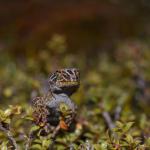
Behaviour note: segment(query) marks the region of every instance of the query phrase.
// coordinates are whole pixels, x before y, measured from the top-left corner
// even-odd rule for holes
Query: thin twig
[[[105,121],[107,124],[110,130],[112,130],[115,126],[111,118],[111,117],[107,111],[103,111],[105,112],[102,112],[102,115],[105,120]]]
[[[103,104],[104,103],[99,103],[99,107],[102,111],[102,115],[106,123],[110,130],[112,130],[115,126],[109,113],[110,112],[105,111]]]
[[[15,139],[14,138],[10,130],[3,127],[3,126],[0,122],[0,130],[3,131],[11,143],[15,150],[19,150],[18,147],[18,146]]]
[[[122,108],[119,104],[116,108],[115,113],[115,117],[114,115],[115,120],[119,120],[122,109]]]
[[[25,146],[25,150],[29,150],[30,147],[33,140],[33,136],[34,132],[33,131],[29,133],[29,137],[28,138]]]
[[[54,139],[56,138],[57,134],[58,133],[60,129],[60,125],[58,125],[53,132],[51,138]]]
[[[54,130],[51,137],[52,141],[52,142],[49,147],[49,150],[53,150],[53,147],[55,143],[56,137],[60,129],[60,125],[58,125]]]

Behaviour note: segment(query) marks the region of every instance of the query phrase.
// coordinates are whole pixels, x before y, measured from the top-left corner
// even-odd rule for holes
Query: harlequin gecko
[[[79,87],[80,83],[80,79],[79,70],[75,68],[71,68],[67,69],[61,69],[56,71],[50,75],[49,80],[49,90],[47,94],[42,97],[37,97],[32,100],[33,114],[34,122],[41,127],[57,126],[59,124],[63,122],[63,128],[67,129],[69,126],[76,113],[77,107],[70,98],[70,97]]]

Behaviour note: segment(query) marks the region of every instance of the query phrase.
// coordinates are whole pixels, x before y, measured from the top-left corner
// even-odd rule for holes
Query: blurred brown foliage
[[[0,43],[1,47],[6,47],[14,50],[21,53],[25,50],[37,49],[45,47],[45,44],[51,37],[55,33],[64,35],[66,37],[69,48],[74,51],[79,51],[84,49],[87,51],[92,51],[103,47],[107,49],[111,49],[112,44],[118,39],[127,38],[144,37],[150,34],[149,28],[150,22],[149,16],[150,12],[150,2],[147,0],[131,0],[133,1],[125,0],[120,1],[116,0],[80,0],[82,1],[68,0],[65,1],[61,0],[43,0],[32,0],[28,1],[22,0],[17,0],[13,1],[9,0],[5,1],[1,0],[0,3],[0,33],[1,31],[0,39]]]

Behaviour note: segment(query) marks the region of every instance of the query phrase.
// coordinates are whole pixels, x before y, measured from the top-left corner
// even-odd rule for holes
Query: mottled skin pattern
[[[53,93],[64,93],[68,95],[69,96],[73,94],[78,88],[80,84],[80,78],[79,80],[80,75],[79,74],[79,70],[74,68],[69,68],[71,69],[62,69],[58,70],[50,75],[49,80],[49,82],[50,88]]]
[[[78,89],[80,81],[79,76],[79,72],[77,69],[73,68],[68,68],[70,69],[62,69],[58,70],[51,74],[50,78],[49,76],[49,81],[50,89],[48,93],[42,97],[37,97],[32,100],[33,112],[33,117],[36,124],[42,127],[49,126],[54,126],[59,124],[60,118],[64,120],[65,123],[69,126],[71,122],[71,119],[75,116],[77,107],[71,100],[69,97],[71,95]]]
[[[47,109],[46,102],[48,101],[47,97],[37,97],[32,100],[33,112],[33,117],[36,124],[40,126],[45,126],[47,122],[47,116],[49,113]]]

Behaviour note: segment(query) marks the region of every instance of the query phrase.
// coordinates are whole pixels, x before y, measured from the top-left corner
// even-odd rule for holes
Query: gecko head
[[[63,69],[57,70],[53,73],[50,75],[49,79],[50,89],[55,93],[65,93],[69,95],[70,95],[75,92],[78,88],[80,84],[80,79],[79,70],[75,68],[65,68]]]

